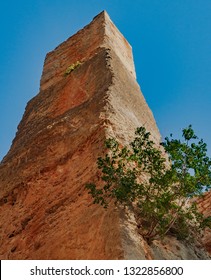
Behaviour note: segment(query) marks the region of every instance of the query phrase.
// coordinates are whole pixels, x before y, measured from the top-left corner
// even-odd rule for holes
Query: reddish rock
[[[198,207],[198,208],[202,214],[206,217],[207,217],[211,216],[211,191],[207,192],[197,201]],[[203,243],[205,246],[205,247],[210,254],[211,256],[211,229],[206,228],[203,238]]]
[[[123,143],[128,143],[133,137],[135,128],[143,125],[151,132],[155,142],[159,143],[160,135],[152,114],[137,84],[131,48],[129,44],[111,21],[106,12],[102,12],[87,26],[71,37],[46,56],[41,82],[39,94],[28,103],[23,117],[18,127],[18,131],[10,149],[0,166],[0,259],[153,259],[160,258],[169,259],[198,258],[196,254],[183,246],[182,253],[175,254],[172,249],[164,250],[165,244],[156,243],[150,248],[138,233],[136,222],[132,213],[126,214],[113,206],[106,211],[98,205],[93,205],[90,197],[84,187],[87,182],[98,180],[98,173],[95,160],[104,152],[104,139],[112,135],[116,137]],[[82,63],[68,75],[64,75],[68,67],[78,62]]]

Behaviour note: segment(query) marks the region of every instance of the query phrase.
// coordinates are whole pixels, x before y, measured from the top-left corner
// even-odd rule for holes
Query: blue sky
[[[38,93],[43,64],[46,53],[52,50],[58,45],[91,21],[93,17],[103,10],[107,10],[112,20],[127,39],[132,46],[137,74],[137,78],[143,93],[154,115],[162,136],[169,135],[172,131],[175,137],[181,133],[181,129],[192,124],[195,131],[208,145],[208,152],[211,157],[211,132],[210,128],[211,112],[211,0],[135,0],[131,1],[105,0],[76,1],[64,0],[31,0],[7,1],[0,1],[0,59],[1,63],[0,82],[0,160],[8,151],[16,132],[17,126],[21,119],[27,102]]]

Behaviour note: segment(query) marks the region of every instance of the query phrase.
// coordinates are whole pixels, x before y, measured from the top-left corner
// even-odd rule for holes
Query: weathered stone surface
[[[198,208],[202,214],[206,217],[211,216],[211,191],[208,192],[207,192],[198,200],[197,205],[198,203]],[[211,229],[206,229],[203,238],[203,243],[205,246],[208,252],[211,254]]]
[[[101,12],[90,24],[60,45],[46,57],[41,82],[39,94],[28,103],[23,118],[18,127],[18,131],[10,149],[0,166],[0,259],[111,259],[196,258],[200,258],[194,253],[175,254],[166,252],[164,244],[156,243],[150,248],[138,233],[135,219],[133,213],[126,214],[123,210],[112,207],[106,211],[99,206],[92,204],[92,200],[84,188],[86,182],[97,181],[99,176],[96,165],[96,158],[104,152],[103,145],[105,138],[112,135],[116,137],[123,143],[127,143],[133,136],[135,127],[143,125],[151,132],[155,141],[159,143],[160,135],[152,114],[145,100],[135,79],[135,73],[131,47],[111,21],[106,12]],[[64,75],[66,68],[78,61],[82,63],[68,75]],[[169,241],[173,249],[173,241]],[[184,247],[183,251],[188,249],[183,245],[179,245]]]

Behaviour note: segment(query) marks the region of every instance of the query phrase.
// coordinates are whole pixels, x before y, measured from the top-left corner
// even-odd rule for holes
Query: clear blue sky
[[[93,17],[103,10],[107,10],[111,18],[133,47],[137,78],[146,99],[153,112],[159,128],[163,136],[169,135],[172,131],[176,137],[183,127],[192,124],[196,132],[208,145],[209,154],[211,157],[211,131],[210,127],[211,115],[211,0],[135,0],[131,1],[105,0],[71,0],[30,0],[8,1],[0,1],[0,59],[1,63],[0,82],[0,160],[7,152],[15,135],[17,126],[21,119],[27,102],[38,93],[43,64],[46,53],[52,50],[58,45],[91,21]]]

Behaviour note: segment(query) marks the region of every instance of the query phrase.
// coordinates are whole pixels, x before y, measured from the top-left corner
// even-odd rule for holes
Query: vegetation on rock
[[[203,195],[203,192],[209,190],[211,186],[211,159],[206,155],[207,147],[205,143],[196,136],[191,125],[187,128],[183,129],[182,140],[173,139],[172,136],[166,137],[164,142],[158,147],[151,139],[150,133],[143,127],[137,128],[135,134],[135,138],[128,147],[120,145],[117,140],[113,139],[106,140],[107,154],[103,157],[99,157],[97,163],[102,175],[98,188],[95,183],[88,183],[86,186],[93,198],[95,203],[101,204],[106,209],[111,201],[126,206],[133,207],[136,214],[140,234],[149,241],[157,237],[162,237],[169,233],[174,234],[181,239],[191,239],[196,232],[200,232],[206,227],[211,227],[211,217],[205,217],[198,212],[196,202],[193,201],[195,197]]]
[[[82,64],[81,63],[80,61],[76,61],[76,62],[67,67],[67,69],[65,71],[64,75],[67,76],[68,75],[78,67]]]

